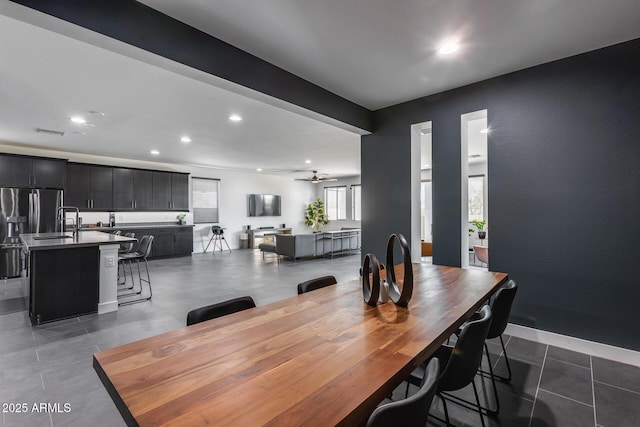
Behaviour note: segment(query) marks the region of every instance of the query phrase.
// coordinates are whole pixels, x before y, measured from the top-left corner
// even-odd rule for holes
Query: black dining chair
[[[426,425],[430,407],[437,388],[440,372],[440,364],[438,358],[433,358],[426,367],[421,387],[417,393],[403,400],[389,403],[382,405],[375,409],[369,418],[366,427],[423,427]]]
[[[436,392],[442,401],[445,415],[445,420],[433,417],[451,426],[446,402],[447,400],[478,412],[481,419],[481,425],[485,427],[484,412],[480,404],[478,393],[474,380],[482,359],[484,345],[491,322],[491,308],[486,304],[462,327],[455,346],[443,345],[433,355],[441,361],[439,365],[443,367]],[[465,387],[471,382],[477,403],[470,405],[447,392],[458,390]],[[425,374],[425,365],[420,365],[407,379],[407,393],[410,384],[420,386]]]
[[[297,291],[298,295],[325,287],[337,284],[337,281],[335,277],[331,275],[327,275],[299,283],[297,286]]]
[[[496,405],[496,410],[486,409],[490,414],[497,414],[500,408],[498,395],[496,385],[496,379],[506,382],[511,382],[512,373],[502,335],[504,332],[508,323],[511,309],[517,290],[517,283],[513,280],[509,280],[509,282],[497,291],[490,304],[492,315],[492,321],[487,335],[487,339],[493,339],[499,337],[502,348],[502,354],[504,357],[508,372],[508,377],[500,376],[494,373],[489,351],[486,341],[484,347],[490,372],[480,370],[481,374],[491,377]]]
[[[256,307],[254,300],[249,296],[244,296],[222,302],[198,308],[190,311],[187,316],[186,325],[188,326],[227,315],[237,312]]]

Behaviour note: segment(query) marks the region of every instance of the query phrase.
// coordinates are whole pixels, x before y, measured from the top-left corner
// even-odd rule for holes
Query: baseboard
[[[116,300],[114,301],[110,301],[98,304],[98,314],[103,314],[115,311],[119,310],[118,309],[118,301]]]
[[[640,352],[632,350],[564,335],[514,324],[508,323],[505,334],[529,340],[543,344],[551,345],[569,350],[575,351],[618,362],[632,365],[640,367]]]

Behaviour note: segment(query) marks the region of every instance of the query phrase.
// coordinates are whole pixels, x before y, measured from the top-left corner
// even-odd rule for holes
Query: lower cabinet
[[[29,303],[29,313],[33,326],[48,322],[97,312],[99,293],[99,271],[100,259],[99,248],[95,247],[88,247],[34,251],[30,252],[28,276],[30,290]]]
[[[191,255],[193,251],[193,227],[177,226],[175,227],[149,228],[121,228],[115,227],[123,234],[130,232],[135,233],[135,237],[139,240],[145,235],[153,235],[154,238],[151,249],[150,257],[176,256],[183,255]]]

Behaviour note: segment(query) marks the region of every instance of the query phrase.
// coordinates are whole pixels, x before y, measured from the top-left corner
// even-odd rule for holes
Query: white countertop
[[[73,237],[71,232],[61,233],[24,233],[20,235],[22,241],[29,251],[57,249],[76,247],[83,247],[96,246],[108,244],[119,244],[138,240],[137,239],[98,231],[80,231],[76,237]]]

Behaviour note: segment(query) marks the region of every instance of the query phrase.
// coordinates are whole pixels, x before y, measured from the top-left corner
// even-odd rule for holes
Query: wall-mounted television
[[[281,196],[277,195],[257,194],[249,194],[249,210],[248,214],[250,217],[261,216],[281,216]]]

